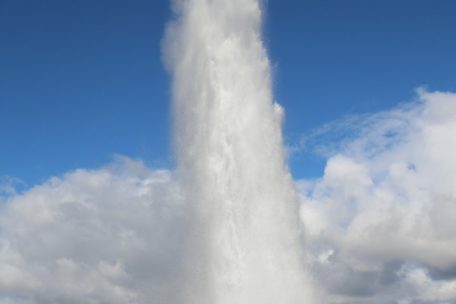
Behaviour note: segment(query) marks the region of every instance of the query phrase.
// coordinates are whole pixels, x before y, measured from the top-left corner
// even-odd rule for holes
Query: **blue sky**
[[[228,275],[212,286],[211,275],[198,276],[206,287],[220,300],[229,283],[228,297],[240,292],[239,303],[269,286],[266,296],[275,299],[297,291],[275,271],[274,261],[281,261],[283,248],[296,251],[306,265],[303,276],[309,275],[314,283],[298,289],[321,292],[322,299],[309,302],[351,304],[420,303],[433,304],[456,303],[456,81],[456,31],[456,1],[360,0],[266,0],[268,9],[265,18],[264,41],[270,55],[275,99],[286,108],[285,143],[291,152],[289,161],[297,196],[293,200],[281,173],[267,168],[278,168],[268,153],[259,156],[251,171],[247,162],[257,155],[257,140],[234,149],[228,145],[239,129],[221,128],[214,147],[224,147],[225,155],[251,147],[245,157],[221,157],[220,167],[215,153],[205,154],[216,162],[199,172],[200,148],[185,150],[185,165],[197,161],[184,175],[175,173],[171,145],[170,80],[162,65],[160,45],[169,15],[168,0],[0,0],[0,303],[179,303],[187,301],[194,286],[187,270],[201,265],[213,275],[219,273],[218,261],[228,261]],[[228,73],[212,74],[221,81],[244,67],[263,77],[248,65],[229,65],[251,57],[248,45],[238,58],[233,46],[242,48],[241,38],[223,48],[211,47],[218,41],[205,26],[214,24],[215,37],[225,37],[231,30],[240,37],[255,24],[257,0],[189,0],[172,38],[178,41],[168,49],[175,56],[182,44],[190,47],[172,58],[179,81],[175,92],[192,95],[194,86],[185,87],[199,68],[182,59],[199,52],[198,37],[218,63],[228,62]],[[275,241],[298,228],[305,243]],[[273,262],[264,275],[251,260]],[[300,277],[299,267],[289,268],[291,276]],[[230,278],[239,278],[248,285],[231,284]],[[188,115],[198,122],[191,130],[200,128],[199,115]],[[289,215],[298,219],[289,225],[283,221]],[[220,177],[221,168],[228,168],[228,178]],[[229,253],[210,249],[221,244]],[[234,248],[241,260],[230,258]],[[263,124],[259,118],[245,125]],[[247,266],[235,270],[238,261]],[[257,27],[245,37],[257,34]],[[201,139],[207,132],[196,132]]]
[[[0,0],[0,128],[1,132],[0,176],[17,177],[30,186],[75,168],[94,168],[107,163],[115,153],[143,159],[154,167],[172,167],[172,155],[170,147],[169,78],[162,66],[160,46],[165,24],[170,15],[167,1],[69,0]],[[274,87],[276,98],[286,109],[285,139],[288,145],[295,145],[303,135],[325,123],[346,115],[385,110],[415,97],[414,88],[425,85],[434,90],[455,90],[456,20],[454,16],[456,1],[277,1],[269,0],[265,26],[265,42],[269,50],[274,71]],[[296,178],[320,176],[325,160],[307,152],[298,152],[291,156],[291,169]]]

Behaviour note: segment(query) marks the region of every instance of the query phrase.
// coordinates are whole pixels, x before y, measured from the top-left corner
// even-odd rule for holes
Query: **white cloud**
[[[418,101],[387,112],[352,119],[351,123],[359,123],[350,127],[358,130],[355,137],[332,146],[324,175],[321,179],[313,182],[300,182],[303,201],[301,213],[303,222],[307,225],[308,243],[315,261],[314,268],[315,274],[332,295],[333,303],[356,303],[357,299],[363,303],[454,303],[456,297],[456,94],[448,93],[419,91]],[[328,252],[332,253],[322,261],[321,256]]]
[[[162,170],[154,171],[145,167],[141,162],[119,157],[114,163],[98,170],[76,170],[60,178],[53,178],[44,184],[33,188],[21,195],[12,196],[1,208],[0,217],[0,303],[163,303],[173,303],[173,298],[178,292],[179,282],[176,273],[179,267],[182,240],[185,223],[182,202],[170,172]]]
[[[8,176],[4,176],[0,177],[0,202],[10,196],[16,194],[16,190],[18,186],[23,185],[23,182],[19,179],[14,177]]]
[[[357,129],[356,135],[332,145],[326,152],[330,154],[323,178],[312,181],[297,181],[302,197],[301,217],[306,231],[306,250],[313,276],[326,290],[328,297],[324,303],[399,303],[455,303],[456,299],[456,131],[456,94],[421,91],[417,101],[386,112],[350,119],[354,126],[344,126],[344,130]],[[95,170],[76,170],[19,194],[5,182],[8,197],[0,206],[0,304],[85,303],[187,303],[180,298],[182,263],[186,260],[184,250],[188,227],[186,205],[172,172],[165,170],[152,170],[139,161],[119,157],[108,166]]]

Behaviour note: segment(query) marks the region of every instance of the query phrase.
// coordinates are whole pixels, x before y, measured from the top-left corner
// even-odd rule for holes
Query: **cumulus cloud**
[[[331,301],[337,303],[455,303],[456,299],[456,156],[456,94],[438,92],[430,93],[419,89],[417,100],[389,111],[350,119],[351,127],[344,123],[338,128],[325,128],[319,134],[353,128],[357,133],[346,140],[333,143],[327,148],[320,142],[320,151],[330,154],[323,177],[319,180],[298,182],[303,200],[301,216],[306,228],[310,256],[313,262],[314,274],[328,291]]]
[[[296,182],[302,198],[301,214],[306,240],[304,251],[314,278],[326,291],[328,297],[322,303],[404,304],[419,303],[456,303],[456,181],[456,94],[420,91],[416,101],[386,112],[350,118],[351,126],[343,121],[341,127],[334,123],[318,136],[341,130],[351,135],[326,147],[319,141],[320,149],[329,155],[324,175],[316,180]],[[14,191],[14,181],[5,179],[1,188],[4,193],[0,206],[0,304],[89,303],[187,303],[180,296],[182,272],[189,224],[187,205],[173,172],[148,168],[140,161],[118,156],[110,165],[94,170],[76,170],[20,193]]]
[[[12,196],[1,206],[0,215],[0,303],[173,303],[179,284],[178,275],[181,247],[183,243],[185,216],[178,190],[169,171],[149,169],[140,162],[126,158],[117,158],[112,164],[97,170],[77,170],[66,174],[60,178],[52,178],[44,184],[33,188],[22,194]]]

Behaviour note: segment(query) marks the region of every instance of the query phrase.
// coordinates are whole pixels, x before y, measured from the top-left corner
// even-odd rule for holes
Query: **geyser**
[[[272,100],[270,63],[261,38],[262,8],[260,0],[180,0],[173,2],[176,18],[168,27],[165,42],[166,62],[173,76],[173,108],[175,123],[175,140],[179,173],[186,197],[190,203],[192,220],[187,249],[185,271],[185,287],[182,296],[182,303],[231,304],[293,304],[309,302],[308,285],[303,274],[296,206],[297,197],[285,162],[281,131],[282,108]]]

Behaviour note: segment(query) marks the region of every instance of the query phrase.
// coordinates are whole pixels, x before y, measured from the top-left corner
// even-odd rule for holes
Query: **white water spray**
[[[281,132],[282,108],[273,102],[271,87],[270,64],[261,39],[262,6],[259,0],[180,0],[173,3],[178,18],[168,27],[165,46],[166,59],[173,76],[173,90],[176,146],[179,174],[191,207],[192,226],[187,248],[185,288],[181,302],[189,304],[285,304],[309,303],[308,286],[303,276],[296,205],[296,194],[285,162]]]

